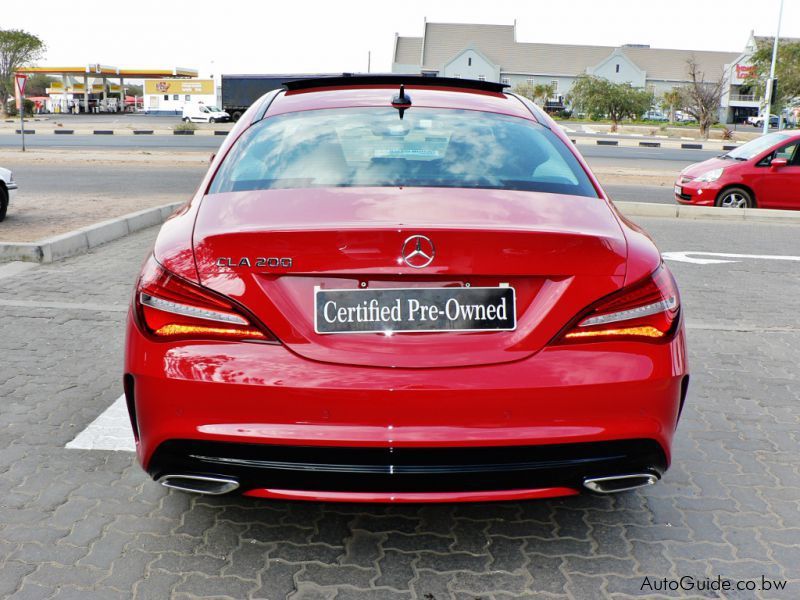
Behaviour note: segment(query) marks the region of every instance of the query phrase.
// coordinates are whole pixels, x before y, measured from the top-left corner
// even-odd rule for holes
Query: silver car
[[[4,220],[6,215],[9,203],[13,200],[18,186],[17,185],[14,180],[13,174],[10,170],[0,167],[0,221]]]

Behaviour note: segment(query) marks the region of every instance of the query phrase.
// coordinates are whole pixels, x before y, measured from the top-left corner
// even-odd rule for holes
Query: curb
[[[46,263],[88,252],[91,249],[105,243],[124,237],[129,234],[163,223],[183,203],[172,203],[132,213],[60,235],[28,243],[0,243],[0,263],[10,261],[24,261]]]
[[[683,205],[634,202],[623,202],[614,202],[614,204],[625,217],[654,217],[692,219],[708,219],[729,222],[768,222],[774,224],[800,224],[800,211],[765,209],[740,209],[736,210],[727,208]]]
[[[120,135],[124,136],[137,135],[151,135],[158,136],[181,135],[190,135],[214,137],[215,136],[224,136],[228,134],[230,130],[207,129],[189,130],[184,130],[162,129],[158,130],[148,129],[118,129],[114,130],[110,129],[59,129],[45,130],[25,129],[25,135],[33,135],[37,133],[41,135],[63,134],[68,133],[80,136],[87,135]],[[12,134],[10,130],[0,130],[0,135]],[[14,134],[20,135],[20,129],[15,129]]]

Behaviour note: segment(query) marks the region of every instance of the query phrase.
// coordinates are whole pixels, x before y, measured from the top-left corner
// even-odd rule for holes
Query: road
[[[71,135],[35,134],[25,136],[26,148],[77,148],[86,149],[109,148],[117,149],[150,150],[161,148],[188,150],[197,149],[217,149],[225,136],[204,136],[132,135]],[[0,148],[21,148],[21,136],[10,134],[0,134]]]
[[[703,265],[670,262],[680,286],[686,319],[692,381],[674,444],[673,466],[656,486],[614,496],[472,505],[397,506],[328,504],[191,496],[162,488],[144,476],[131,452],[64,448],[120,396],[125,311],[136,272],[155,237],[152,229],[95,249],[91,254],[21,271],[0,267],[0,491],[0,598],[187,598],[225,595],[229,597],[412,600],[630,597],[642,594],[644,582],[727,580],[763,585],[763,581],[790,580],[783,592],[730,592],[728,598],[800,598],[800,474],[797,460],[800,389],[797,366],[800,362],[800,268],[796,262],[744,258],[735,263]],[[664,250],[781,256],[797,246],[796,226],[663,219],[639,219]]]
[[[105,164],[98,166],[91,163],[48,164],[44,161],[28,164],[14,164],[13,169],[22,194],[48,193],[56,189],[64,189],[71,194],[98,193],[108,189],[125,189],[138,196],[152,193],[171,193],[192,194],[205,171],[205,167],[192,165],[180,166],[146,166],[127,164]],[[583,146],[579,148],[592,168],[605,167],[638,168],[678,173],[686,165],[714,156],[715,152],[668,149],[648,149]],[[608,184],[604,187],[611,197],[617,200],[668,203],[674,203],[671,187]],[[202,149],[206,147],[195,143],[211,141],[217,144],[222,140],[214,138],[196,138],[186,142],[181,138],[167,138],[142,138],[154,143],[151,148],[165,148],[164,144],[175,144],[174,149]],[[67,141],[94,140],[91,136],[71,138]],[[116,137],[113,141],[140,140],[132,137]],[[109,139],[103,138],[104,147],[108,147]],[[210,146],[207,151],[212,152],[216,146]]]

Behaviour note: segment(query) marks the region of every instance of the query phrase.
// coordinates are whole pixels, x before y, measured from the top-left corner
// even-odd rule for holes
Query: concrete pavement
[[[120,395],[124,312],[135,276],[156,232],[153,228],[64,261],[22,269],[15,265],[0,266],[0,579],[0,598],[224,598],[491,600],[518,598],[623,598],[650,593],[661,580],[699,582],[720,577],[756,587],[727,595],[733,598],[797,598],[800,593],[800,474],[797,451],[800,440],[800,328],[800,272],[795,262],[746,259],[715,265],[672,263],[686,310],[692,374],[689,396],[675,442],[673,467],[658,486],[620,495],[518,503],[424,506],[374,506],[279,502],[191,496],[158,487],[141,472],[130,453],[64,448]],[[797,226],[639,218],[664,250],[745,253],[757,255],[786,254],[797,247]],[[785,591],[761,591],[762,585],[788,579]],[[679,598],[680,592],[665,591],[659,597]],[[716,595],[695,590],[682,595]]]

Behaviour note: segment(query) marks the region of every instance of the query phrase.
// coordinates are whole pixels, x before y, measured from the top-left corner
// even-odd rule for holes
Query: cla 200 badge
[[[294,260],[290,257],[258,257],[252,258],[246,257],[242,257],[237,260],[230,257],[219,257],[216,261],[217,267],[248,267],[291,268]]]

